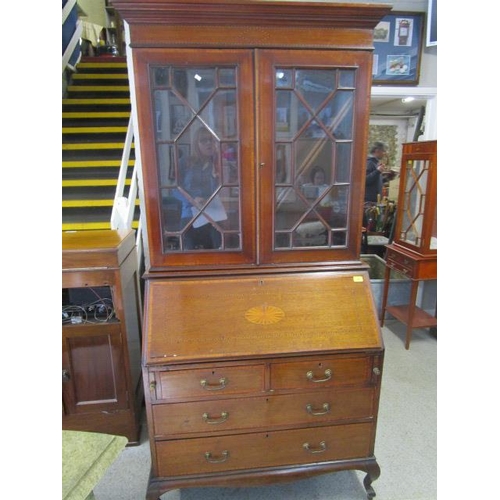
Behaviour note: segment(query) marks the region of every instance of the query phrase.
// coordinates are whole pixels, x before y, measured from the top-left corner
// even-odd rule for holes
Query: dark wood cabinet
[[[143,372],[152,460],[148,497],[153,500],[169,489],[206,485],[266,484],[344,469],[360,469],[367,473],[365,484],[369,498],[375,495],[370,483],[379,476],[374,447],[384,349],[366,266],[359,260],[374,27],[391,9],[390,5],[260,1],[213,1],[117,0],[112,3],[129,26],[140,154],[144,185],[148,257],[146,278]]]
[[[86,231],[63,234],[63,266],[62,281],[63,293],[62,366],[63,430],[81,430],[127,436],[130,444],[139,444],[140,411],[143,400],[143,386],[141,376],[140,352],[141,342],[140,336],[141,308],[138,298],[137,256],[133,231]]]
[[[409,350],[413,328],[437,327],[437,317],[416,306],[419,282],[437,279],[437,141],[424,141],[403,144],[400,189],[398,199],[398,210],[393,243],[387,246],[386,255],[386,269],[382,302],[381,323],[383,327],[386,311],[407,326],[405,348]],[[390,273],[393,268],[411,280],[410,301],[408,305],[387,306],[387,300],[390,284]]]

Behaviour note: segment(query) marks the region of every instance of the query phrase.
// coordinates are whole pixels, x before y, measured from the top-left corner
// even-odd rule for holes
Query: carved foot
[[[366,468],[367,474],[364,479],[363,483],[367,494],[367,499],[370,500],[374,498],[377,495],[371,485],[373,481],[375,481],[380,475],[380,468],[376,462],[373,463]]]

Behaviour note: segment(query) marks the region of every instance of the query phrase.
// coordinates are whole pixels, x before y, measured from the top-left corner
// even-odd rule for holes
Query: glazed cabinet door
[[[264,50],[257,52],[258,70],[257,89],[259,141],[258,145],[259,191],[260,254],[262,263],[278,263],[355,260],[360,246],[362,201],[363,197],[364,148],[359,146],[366,144],[370,85],[371,54],[351,51],[294,50]]]
[[[398,244],[422,255],[437,255],[437,140],[403,144],[403,150],[400,175],[400,187],[398,205],[398,216],[396,224],[394,241]]]
[[[144,180],[145,199],[152,269],[176,266],[210,266],[223,264],[246,264],[255,262],[255,194],[254,123],[254,79],[252,50],[136,49],[134,55]]]

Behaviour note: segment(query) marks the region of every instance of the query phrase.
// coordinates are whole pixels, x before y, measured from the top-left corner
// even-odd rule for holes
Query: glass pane
[[[173,70],[173,88],[178,94],[186,99],[195,111],[199,111],[209,100],[216,87],[215,76],[215,68],[201,68],[191,69],[193,68],[183,69],[177,68]]]
[[[188,106],[184,105],[180,99],[172,91],[163,90],[154,92],[155,114],[155,124],[157,141],[167,141],[172,139],[177,135],[182,132],[185,127],[193,117],[194,115]]]
[[[430,250],[437,250],[437,207],[435,207],[433,219],[432,223],[430,240],[429,247]]]
[[[352,70],[343,70],[339,71],[339,88],[350,88],[354,89],[355,87],[355,72]]]
[[[338,91],[335,95],[324,107],[324,123],[328,130],[338,139],[352,139],[353,111],[353,105],[354,95],[353,91]]]
[[[352,132],[354,125],[354,115],[353,111],[354,95],[352,90],[344,89],[354,84],[355,70],[287,68],[277,70],[276,78],[275,193],[275,249],[292,249],[296,248],[345,246],[347,242],[349,211],[348,199],[352,166]],[[344,90],[338,89],[340,81]]]
[[[219,70],[220,86],[223,87],[235,87],[236,85],[236,73],[235,68],[222,68]]]
[[[161,206],[161,218],[164,252],[240,250],[242,246],[241,236],[240,165],[240,143],[237,108],[236,67],[215,68],[211,67],[181,68],[167,66],[152,68],[153,84],[158,89],[153,91],[154,110]]]
[[[402,213],[401,240],[419,247],[422,245],[422,233],[426,195],[427,178],[429,166],[429,162],[425,160],[409,160],[405,167],[405,180]]]
[[[236,136],[237,125],[236,120],[236,92],[233,90],[224,90],[215,92],[209,102],[200,113],[200,116],[210,129],[214,131],[216,135],[222,139],[233,138]]]
[[[303,98],[307,104],[313,111],[317,111],[335,88],[335,70],[316,70],[308,69],[306,70],[297,70],[296,75],[297,84],[296,88],[298,92]]]
[[[292,86],[293,73],[291,70],[287,69],[281,69],[281,68],[276,70],[276,87],[283,88],[291,88]]]

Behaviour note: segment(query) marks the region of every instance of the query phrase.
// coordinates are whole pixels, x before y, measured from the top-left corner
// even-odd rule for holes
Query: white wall
[[[94,24],[101,26],[107,26],[107,17],[105,7],[105,0],[77,0],[77,3],[80,7],[86,14],[85,20]]]

